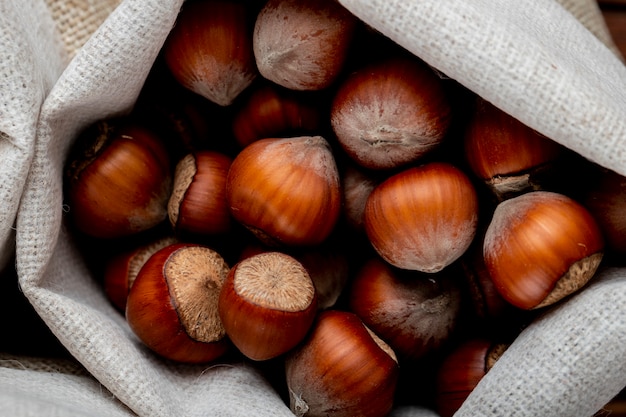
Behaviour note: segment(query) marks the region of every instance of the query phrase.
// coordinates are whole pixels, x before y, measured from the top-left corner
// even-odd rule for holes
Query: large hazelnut
[[[221,256],[213,250],[202,245],[186,243],[177,243],[164,247],[155,253],[148,259],[140,270],[129,292],[126,305],[126,318],[131,329],[147,347],[162,357],[178,362],[191,363],[199,363],[213,361],[226,353],[231,346],[219,316],[218,303],[220,291],[229,271],[229,267]]]
[[[391,169],[416,161],[437,147],[445,138],[451,121],[452,109],[446,95],[442,81],[429,66],[415,58],[393,58],[374,63],[358,69],[342,82],[333,100],[331,110],[331,124],[339,142],[348,155],[359,164],[369,169]]]
[[[222,288],[219,299],[219,314],[227,334],[239,351],[249,358],[257,361],[272,359],[287,352],[293,348],[305,337],[317,313],[317,297],[314,284],[304,266],[294,258],[281,252],[264,252],[246,258],[235,264],[230,271]]]
[[[253,35],[253,46],[257,67],[263,77],[281,86],[295,90],[319,90],[329,87],[335,80],[343,68],[356,25],[357,19],[338,2],[334,0],[269,0],[258,14]]]
[[[365,326],[361,320],[353,313],[334,310],[328,310],[320,313],[311,333],[299,347],[288,355],[285,365],[291,410],[297,416],[324,417],[352,417],[356,416],[371,417],[382,417],[388,415],[393,405],[399,370],[396,355],[386,343]]]
[[[339,172],[329,144],[322,136],[305,136],[292,138],[269,138],[256,141],[245,148],[235,157],[228,174],[227,183],[227,199],[233,217],[250,230],[264,243],[274,245],[312,246],[323,242],[333,230],[341,212],[341,198]]]
[[[416,167],[408,168],[391,176],[374,188],[367,200],[364,221],[366,233],[374,249],[389,263],[399,268],[428,272],[438,272],[461,257],[470,245],[476,235],[478,220],[478,198],[473,185],[467,176],[459,169],[448,163],[432,162]]]
[[[65,186],[69,216],[73,225],[81,232],[96,238],[119,238],[139,233],[155,227],[167,218],[167,203],[171,190],[172,179],[170,161],[165,146],[160,138],[150,129],[131,120],[121,119],[98,121],[82,132],[73,147],[67,165]]]
[[[249,20],[249,10],[243,2],[224,0],[199,0],[185,2],[179,14],[177,22],[173,28],[163,48],[165,60],[173,75],[181,85],[215,103],[221,106],[228,106],[250,85],[257,75],[252,48],[251,22]]]
[[[522,309],[532,309],[548,306],[575,292],[585,285],[595,273],[602,259],[604,250],[604,239],[596,221],[586,208],[571,198],[555,192],[533,191],[501,202],[496,208],[485,235],[483,248],[485,265],[498,291],[508,302]]]

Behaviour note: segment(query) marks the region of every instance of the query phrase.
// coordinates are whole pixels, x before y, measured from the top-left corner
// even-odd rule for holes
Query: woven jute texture
[[[4,265],[14,258],[20,289],[47,326],[80,364],[81,372],[23,357],[0,358],[0,414],[14,416],[133,416],[151,417],[236,416],[287,417],[293,414],[257,368],[243,363],[221,363],[208,366],[183,366],[160,360],[143,346],[108,301],[65,225],[65,217],[72,209],[63,201],[63,168],[67,153],[78,133],[93,121],[130,112],[184,0],[61,1],[43,0],[3,0],[0,4],[0,242]],[[626,175],[626,68],[612,43],[596,3],[591,0],[340,0],[349,11],[440,71],[540,132],[597,163]],[[564,303],[549,309],[519,336],[460,409],[457,416],[591,416],[626,386],[626,270],[602,268],[587,288]],[[404,406],[393,411],[396,417],[435,417],[433,411]]]
[[[119,4],[123,0],[45,0],[54,21],[56,22],[58,30],[69,56],[74,56],[76,52],[96,30]]]

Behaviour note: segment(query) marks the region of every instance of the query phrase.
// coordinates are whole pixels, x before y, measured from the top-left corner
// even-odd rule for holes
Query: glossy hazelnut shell
[[[275,274],[274,280],[286,281],[290,278],[278,276],[284,269],[272,266],[275,262],[292,262],[290,256],[280,253],[268,252],[255,255],[242,261],[232,267],[222,288],[219,299],[219,313],[227,334],[234,345],[247,357],[256,361],[268,360],[284,354],[296,346],[307,334],[315,318],[317,310],[317,298],[314,287],[305,269],[300,265],[300,270],[295,273],[305,274],[308,285],[302,285],[302,291],[293,287],[282,287],[280,283],[271,286],[267,284],[265,289],[259,288],[253,296],[262,293],[263,301],[257,301],[244,292],[239,292],[237,288],[254,288],[259,275],[270,273]],[[242,263],[254,263],[254,276],[247,275],[243,270]],[[298,308],[291,309],[283,308],[284,297],[294,298],[292,304],[297,304]],[[257,262],[257,255],[268,258],[263,263]],[[267,265],[271,265],[265,270],[260,270]]]
[[[256,141],[245,148],[235,157],[229,171],[227,182],[227,197],[232,216],[251,231],[264,243],[274,246],[311,246],[319,244],[328,238],[335,227],[341,211],[341,198],[339,173],[330,146],[326,140],[320,136],[290,138],[269,138]]]
[[[459,169],[448,163],[432,162],[416,167],[408,168],[387,178],[372,191],[366,203],[364,218],[365,229],[369,240],[379,255],[389,263],[399,268],[427,272],[438,272],[461,257],[473,240],[477,230],[479,211],[479,205],[477,193],[469,178]]]
[[[562,194],[544,191],[534,191],[502,202],[497,206],[485,235],[483,250],[486,267],[497,289],[504,298],[513,305],[523,309],[533,309],[552,304],[580,289],[594,274],[602,258],[604,250],[604,239],[595,219],[580,203]]]
[[[476,337],[463,341],[446,356],[437,372],[436,379],[436,392],[435,396],[436,410],[441,417],[452,417],[473,390],[499,359],[508,347],[507,343],[496,343],[488,339]]]
[[[170,162],[164,145],[150,130],[138,125],[110,120],[104,120],[89,127],[80,135],[69,157],[68,167],[66,171],[66,194],[70,220],[79,231],[93,237],[106,239],[125,237],[151,229],[165,220],[167,215],[167,202],[171,188],[171,171]]]
[[[524,124],[520,121],[491,104],[478,98],[463,137],[464,156],[470,170],[485,183],[499,201],[525,192],[543,189],[545,179],[555,167],[556,162],[564,153],[564,147]]]
[[[125,311],[128,294],[140,269],[151,256],[157,251],[171,244],[176,243],[176,238],[167,236],[148,243],[114,255],[108,259],[104,268],[104,290],[110,302],[121,312]]]
[[[130,290],[126,307],[126,318],[132,330],[147,347],[162,357],[178,362],[187,363],[205,363],[215,360],[225,354],[231,346],[224,332],[220,331],[213,341],[199,341],[191,337],[185,329],[181,321],[179,310],[180,306],[170,292],[170,284],[166,275],[167,264],[173,254],[191,247],[195,248],[201,245],[186,243],[177,243],[166,247],[158,251],[145,263]],[[217,295],[214,295],[215,311],[217,311]],[[193,280],[193,272],[189,275]]]
[[[185,2],[179,14],[178,19],[163,48],[165,60],[172,74],[182,86],[221,106],[229,106],[253,81],[257,76],[252,49],[252,24],[249,20],[247,5],[241,2],[226,0],[203,0],[199,1]]]
[[[193,236],[201,236],[225,234],[231,229],[231,217],[226,198],[226,180],[232,159],[224,153],[207,150],[200,150],[187,155],[179,161],[176,168],[174,179],[173,191],[168,204],[168,215],[173,228],[178,234]]]
[[[305,97],[294,92],[272,85],[262,85],[249,95],[233,117],[233,135],[238,145],[242,148],[257,140],[272,137],[286,137],[319,131],[322,125],[321,110],[313,104],[312,100],[305,99]]]
[[[290,409],[298,416],[319,417],[323,416],[346,417],[360,416],[365,417],[384,417],[391,411],[397,383],[399,369],[394,353],[381,347],[359,318],[352,313],[335,310],[328,310],[319,314],[311,333],[299,348],[290,354],[286,360],[286,376],[290,398]]]

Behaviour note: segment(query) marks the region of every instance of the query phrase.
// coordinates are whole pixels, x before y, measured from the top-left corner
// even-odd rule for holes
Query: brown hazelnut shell
[[[300,91],[322,90],[331,86],[343,68],[358,20],[338,2],[334,0],[269,0],[258,14],[253,33],[253,47],[256,63],[260,73],[263,77],[285,88]]]
[[[400,359],[415,361],[440,350],[452,337],[460,320],[463,295],[459,283],[459,278],[447,270],[436,274],[431,274],[395,269],[380,258],[374,257],[364,263],[354,276],[348,292],[349,309],[362,319],[365,325],[382,338],[398,355]]]
[[[626,177],[614,171],[603,169],[599,174],[592,187],[584,193],[583,203],[592,214],[597,221],[602,231],[606,241],[607,255],[611,255],[611,260],[616,262],[621,265],[625,263],[626,253]]]
[[[209,150],[200,150],[184,156],[177,164],[174,176],[173,190],[168,203],[168,216],[174,231],[179,234],[193,236],[220,235],[226,234],[231,228],[231,217],[226,198],[226,181],[232,158],[223,153]]]
[[[151,130],[130,120],[101,120],[92,125],[80,134],[70,154],[66,174],[65,188],[70,220],[77,230],[90,236],[105,239],[125,237],[152,229],[167,218],[167,202],[171,189],[171,166],[165,145]]]
[[[450,352],[444,359],[437,372],[436,379],[436,392],[435,396],[436,410],[441,417],[452,417],[469,395],[505,352],[508,347],[508,343],[498,343],[488,339],[476,337],[463,341]]]
[[[227,0],[202,0],[185,2],[179,14],[178,19],[163,47],[165,61],[172,74],[182,86],[221,106],[229,106],[251,84],[258,74],[255,66],[252,48],[252,24],[249,20],[249,10],[243,2]]]
[[[555,169],[557,160],[564,154],[565,148],[561,145],[536,131],[483,99],[478,98],[463,137],[464,156],[470,169],[487,187],[499,201],[530,191],[542,190],[547,187],[545,178]]]
[[[212,361],[224,355],[231,346],[219,317],[217,305],[220,291],[229,269],[219,254],[211,249],[198,244],[184,243],[175,243],[155,252],[140,270],[129,292],[126,307],[126,318],[132,330],[145,345],[160,356],[177,362],[190,363],[203,363]]]
[[[441,80],[429,66],[414,58],[391,58],[367,65],[350,74],[340,85],[332,101],[330,118],[332,127],[341,146],[350,157],[360,165],[369,169],[387,170],[397,168],[418,160],[436,148],[446,137],[452,118],[452,108]]]
[[[571,198],[559,193],[544,191],[533,191],[501,202],[496,208],[485,235],[483,247],[484,260],[490,276],[500,294],[514,306],[527,310],[551,305],[582,288],[595,274],[604,254],[604,239],[596,221],[586,208]]]
[[[304,338],[315,318],[317,310],[317,297],[314,286],[305,268],[295,258],[280,252],[264,252],[246,258],[234,265],[227,276],[219,296],[219,314],[225,330],[233,344],[248,358],[258,361],[272,359],[285,353],[293,348]]]
[[[449,163],[431,162],[420,166],[405,169],[391,176],[375,187],[367,199],[364,217],[365,230],[369,240],[378,254],[389,263],[399,268],[427,272],[438,272],[461,257],[473,240],[478,228],[479,206],[477,193],[470,179],[459,169]]]
[[[341,197],[339,172],[329,143],[322,136],[304,136],[291,138],[269,138],[256,141],[245,148],[235,157],[229,171],[227,181],[227,197],[232,216],[239,222],[254,233],[262,242],[271,246],[311,246],[319,244],[326,240],[334,229],[341,211]]]
[[[307,97],[274,85],[261,85],[249,94],[234,115],[232,124],[234,137],[238,145],[242,148],[257,140],[272,137],[286,137],[319,131],[322,123],[321,113],[315,102]]]
[[[392,408],[399,374],[399,368],[395,354],[389,346],[363,324],[361,320],[353,313],[336,310],[327,310],[320,313],[310,334],[297,349],[288,355],[285,362],[286,376],[291,410],[297,416],[321,417],[331,415],[338,417],[382,417],[388,415]]]
[[[145,263],[154,253],[163,248],[172,244],[177,243],[177,239],[171,236],[167,236],[114,255],[106,262],[104,269],[104,290],[109,300],[119,311],[124,312],[126,308],[126,301],[130,290],[141,268]]]

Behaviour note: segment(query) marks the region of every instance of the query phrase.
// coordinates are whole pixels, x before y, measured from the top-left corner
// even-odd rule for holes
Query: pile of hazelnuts
[[[82,246],[108,249],[86,252],[109,300],[124,316],[140,342],[165,360],[186,363],[210,363],[234,356],[282,370],[278,385],[296,416],[386,416],[397,403],[416,397],[450,417],[510,342],[537,314],[586,286],[602,263],[615,262],[626,253],[626,179],[590,162],[530,128],[446,77],[351,15],[334,0],[187,0],[130,115],[98,121],[81,133],[67,159],[65,186],[68,224],[78,238],[107,244]]]

